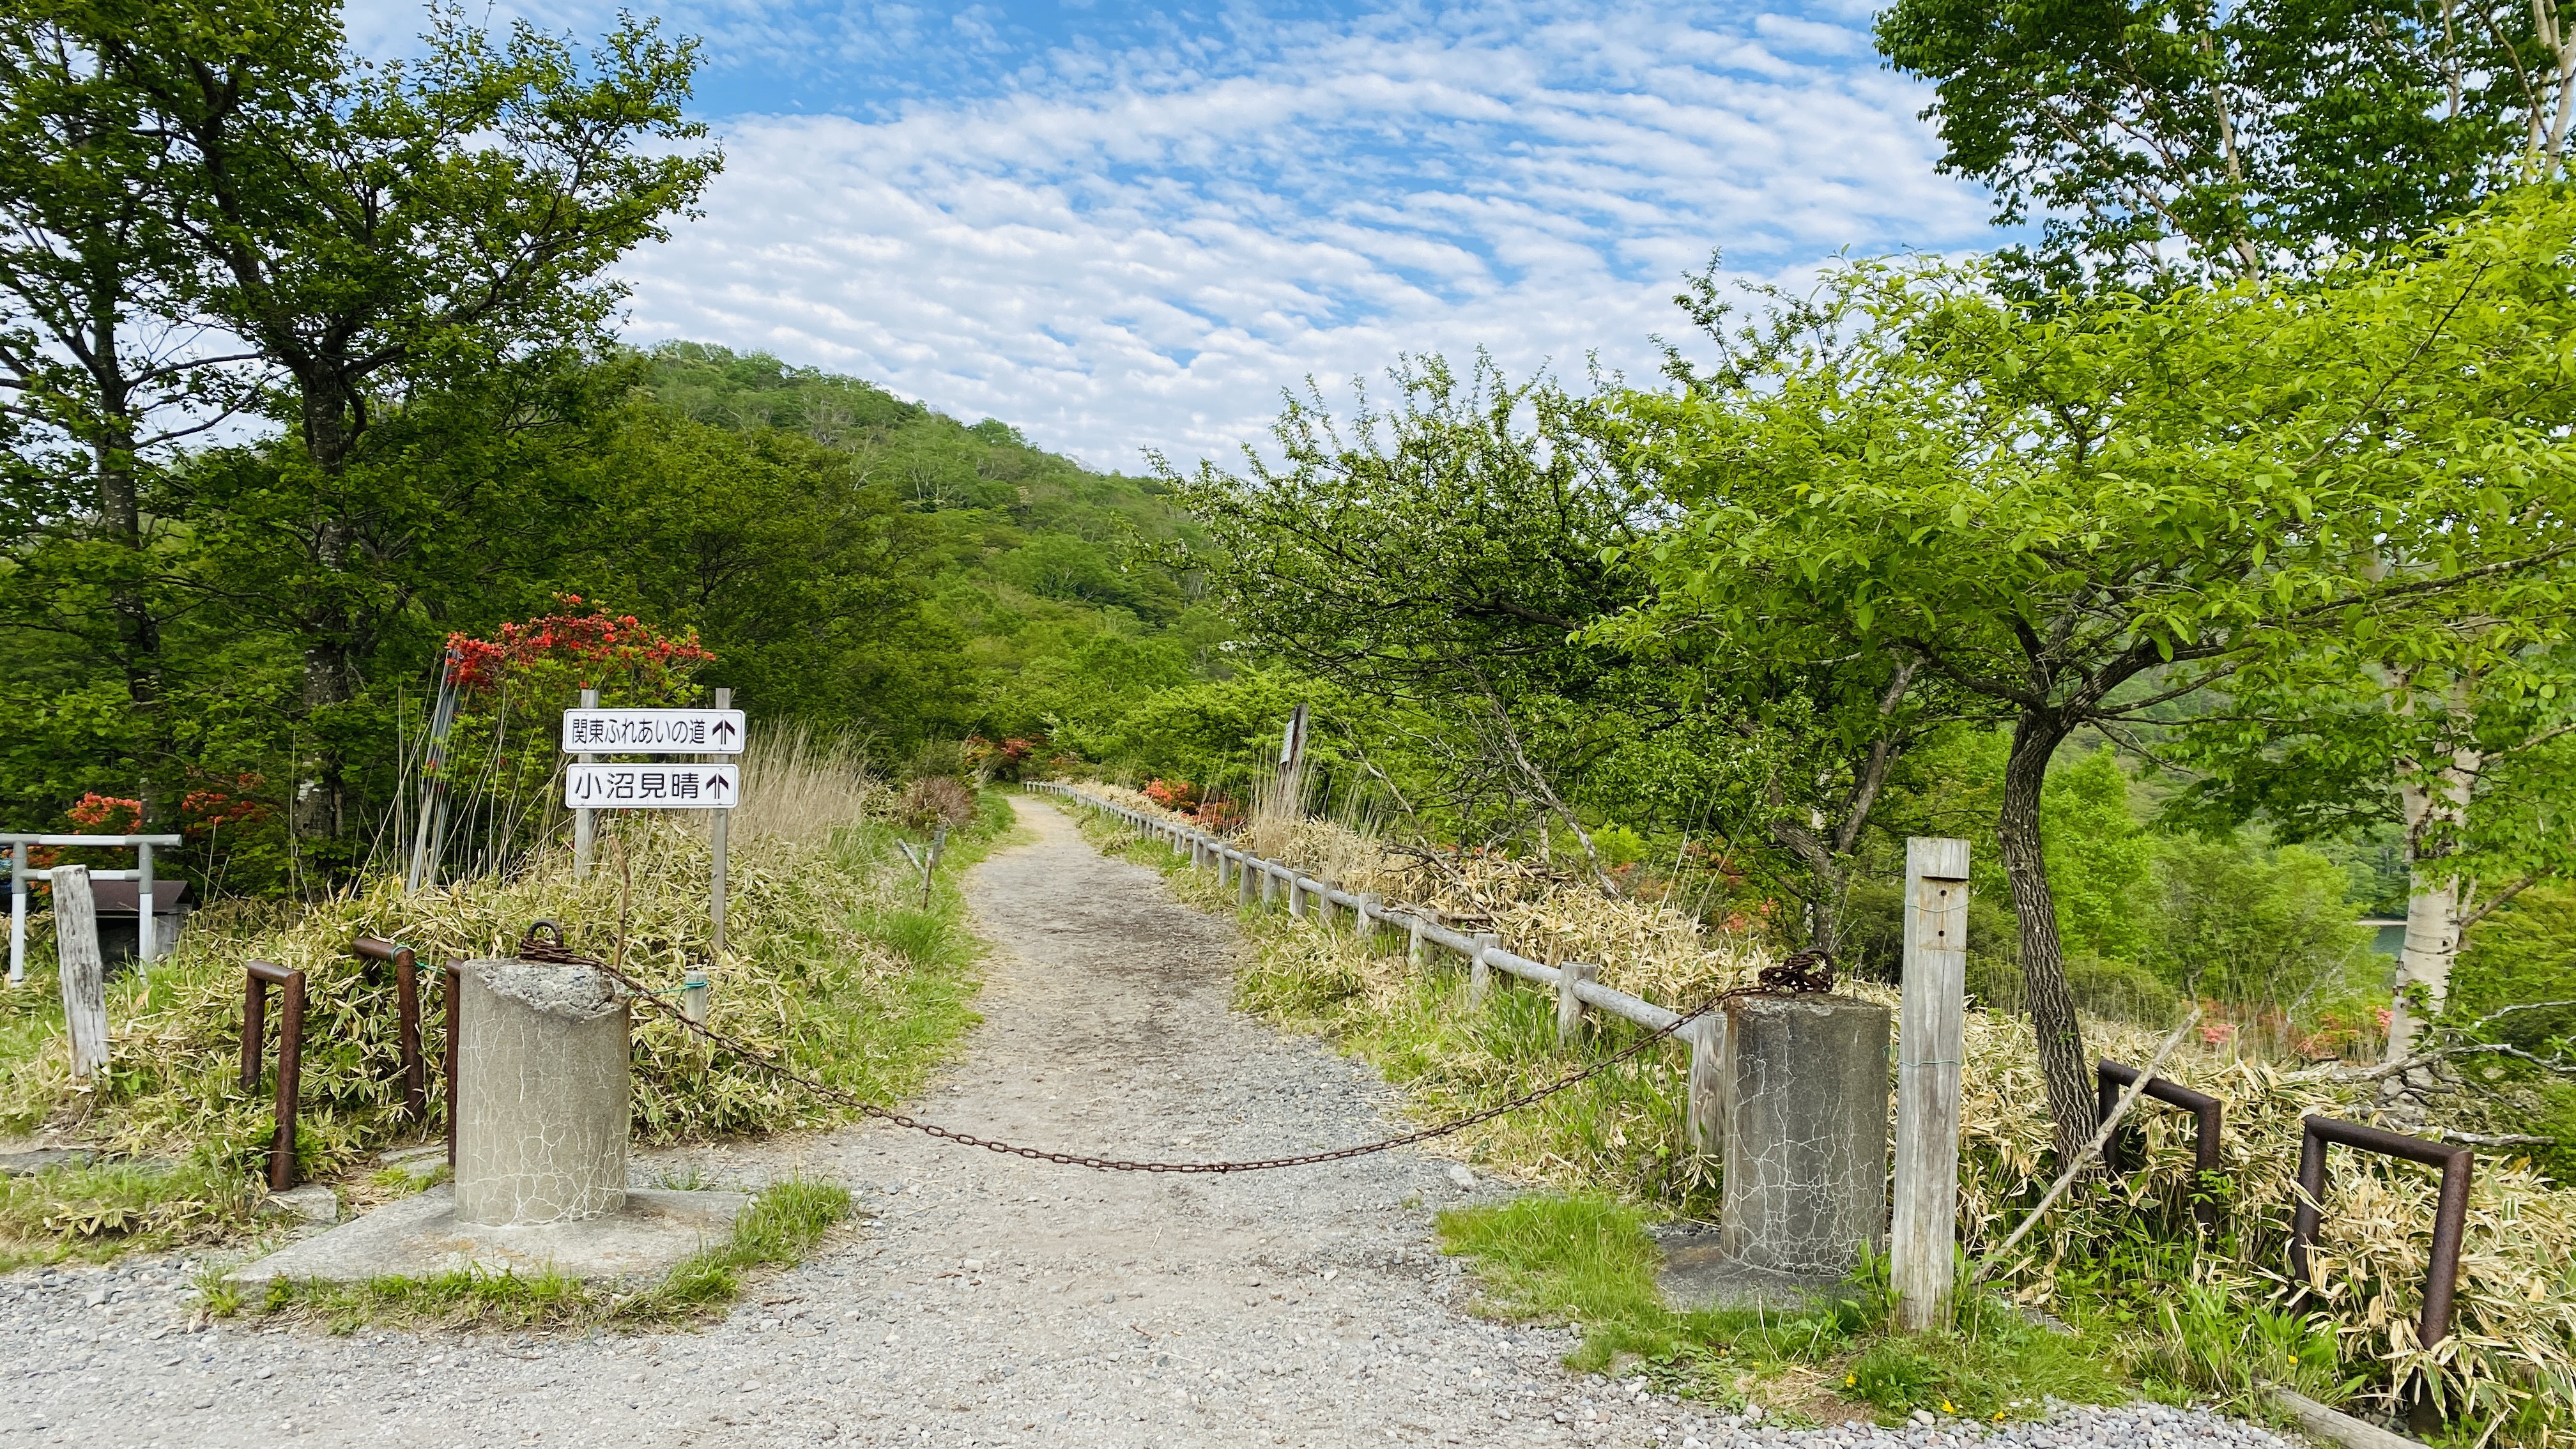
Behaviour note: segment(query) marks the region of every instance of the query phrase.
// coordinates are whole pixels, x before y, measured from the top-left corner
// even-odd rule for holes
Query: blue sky
[[[729,155],[700,217],[628,262],[631,339],[697,338],[864,376],[965,418],[996,416],[1097,466],[1137,469],[1149,447],[1185,463],[1258,442],[1284,388],[1380,374],[1403,353],[1490,351],[1512,371],[1652,370],[1655,334],[1679,331],[1675,284],[1720,249],[1732,273],[1791,279],[1835,253],[1990,245],[1975,189],[1935,174],[1923,89],[1882,69],[1868,45],[1866,5],[1542,3],[1200,5],[778,5],[693,0],[661,10],[666,28],[706,39],[698,103]],[[369,1],[351,8],[352,38],[376,54],[400,52],[421,21],[415,5]],[[525,0],[487,13],[582,33],[613,24],[615,7],[582,0]]]

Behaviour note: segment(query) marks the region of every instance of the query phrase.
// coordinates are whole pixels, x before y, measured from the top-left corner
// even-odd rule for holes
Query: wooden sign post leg
[[[587,808],[576,808],[574,812],[574,873],[576,881],[587,880],[595,852],[595,812]],[[580,694],[580,705],[584,710],[598,707],[599,690],[585,687]],[[575,754],[575,762],[585,764],[594,762],[596,756],[588,751]]]
[[[728,828],[732,806],[716,809],[711,826],[712,861],[710,912],[711,965],[721,965],[725,947],[727,898]],[[714,691],[715,707],[720,710],[731,708],[733,691],[729,688],[719,688]],[[721,756],[709,756],[709,760],[720,762]]]

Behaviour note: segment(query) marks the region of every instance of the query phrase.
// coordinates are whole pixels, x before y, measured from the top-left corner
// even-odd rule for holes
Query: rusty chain
[[[612,964],[568,949],[559,923],[541,920],[533,925],[520,944],[521,958],[555,964],[582,965],[602,972],[640,1001],[694,1033],[781,1078],[871,1118],[963,1145],[1039,1161],[1103,1171],[1192,1174],[1223,1174],[1301,1167],[1343,1161],[1444,1137],[1556,1095],[1633,1058],[1733,997],[1765,989],[1740,987],[1720,993],[1602,1061],[1496,1105],[1427,1128],[1352,1147],[1288,1157],[1224,1162],[1151,1162],[1095,1157],[1016,1145],[921,1121],[833,1086],[775,1060],[736,1037],[694,1020]],[[553,931],[552,942],[539,939],[540,928]]]

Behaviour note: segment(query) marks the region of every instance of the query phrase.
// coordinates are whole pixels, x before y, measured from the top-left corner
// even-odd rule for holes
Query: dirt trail
[[[0,1330],[14,1338],[0,1443],[267,1445],[286,1434],[311,1442],[392,1445],[592,1444],[698,1446],[814,1443],[1148,1445],[1643,1442],[1680,1412],[1668,1402],[1646,1407],[1558,1367],[1571,1336],[1478,1321],[1458,1265],[1436,1254],[1430,1213],[1495,1189],[1462,1186],[1444,1161],[1401,1150],[1326,1167],[1227,1178],[1103,1174],[1000,1156],[877,1126],[660,1160],[645,1172],[700,1166],[716,1181],[758,1182],[793,1170],[850,1184],[867,1218],[803,1267],[766,1281],[724,1322],[700,1332],[580,1341],[216,1329],[192,1336],[168,1330],[183,1312],[180,1273],[17,1275],[0,1292]],[[1392,1129],[1389,1089],[1326,1049],[1230,1011],[1234,929],[1170,899],[1151,870],[1098,856],[1055,808],[1015,801],[1036,842],[996,853],[967,882],[978,930],[992,943],[979,1030],[918,1113],[984,1135],[1118,1157],[1264,1157],[1366,1140]]]

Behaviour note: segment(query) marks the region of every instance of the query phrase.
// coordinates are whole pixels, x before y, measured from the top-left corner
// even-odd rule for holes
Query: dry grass
[[[2480,1155],[2451,1337],[2429,1354],[2415,1340],[2438,1179],[2432,1170],[2339,1149],[2334,1153],[2312,1293],[2299,1312],[2332,1337],[2363,1407],[2389,1408],[2420,1370],[2472,1439],[2564,1449],[2576,1443],[2576,1192],[2555,1186],[2521,1158]],[[2138,1354],[2152,1351],[2176,1283],[2138,1279],[2126,1267],[2143,1263],[2220,1291],[2245,1311],[2295,1302],[2285,1260],[2303,1115],[2364,1116],[2362,1089],[2290,1073],[2230,1051],[2183,1050],[2165,1075],[2226,1102],[2225,1196],[2219,1233],[2203,1242],[2193,1230],[2190,1120],[2149,1104],[2141,1110],[2142,1164],[2124,1181],[2079,1187],[2018,1249],[1999,1277],[2022,1302],[2080,1316],[2121,1308]],[[1490,1103],[1560,1074],[1576,1061],[1553,1043],[1542,993],[1505,990],[1481,1017],[1466,1013],[1461,969],[1442,952],[1418,969],[1386,947],[1256,914],[1256,955],[1243,980],[1246,1002],[1286,1022],[1327,1033],[1410,1087],[1416,1113],[1430,1119]],[[1473,857],[1422,862],[1329,823],[1271,821],[1249,830],[1251,849],[1389,900],[1431,905],[1462,929],[1500,931],[1511,950],[1536,959],[1600,961],[1605,981],[1670,1006],[1689,1006],[1762,965],[1755,948],[1657,905],[1616,901],[1513,862]],[[1709,1207],[1710,1172],[1681,1145],[1684,1054],[1675,1046],[1601,1083],[1455,1138],[1469,1156],[1563,1188],[1606,1187],[1685,1211]],[[1977,1010],[1967,1017],[1960,1234],[1971,1255],[2003,1240],[2055,1176],[2036,1053],[2026,1021]],[[2140,1064],[2163,1033],[2127,1023],[2087,1019],[2093,1055]],[[1182,888],[1213,909],[1232,908],[1203,873]],[[1894,1006],[1894,989],[1862,983],[1843,989]],[[1085,786],[1137,809],[1155,808],[1132,791]],[[1608,1025],[1596,1050],[1629,1039],[1625,1025]]]
[[[401,1121],[397,1015],[391,970],[350,958],[349,941],[372,933],[414,946],[423,965],[426,1049],[434,1065],[441,1045],[437,962],[510,954],[533,918],[562,920],[576,949],[623,957],[630,974],[668,988],[704,952],[711,857],[701,821],[641,815],[614,819],[601,833],[599,870],[575,882],[566,850],[542,852],[510,878],[481,878],[407,896],[396,879],[378,876],[319,904],[235,903],[200,913],[173,959],[110,986],[111,1066],[103,1082],[70,1079],[58,1013],[39,1009],[53,976],[31,972],[27,988],[0,996],[16,1012],[0,1043],[0,1131],[46,1130],[126,1156],[171,1159],[235,1180],[257,1172],[272,1128],[266,1093],[244,1094],[237,1080],[243,961],[262,958],[307,973],[299,1178],[327,1178],[358,1169],[385,1144],[438,1129]],[[828,802],[883,798],[825,755],[783,746],[767,759],[770,814],[733,838],[727,953],[711,965],[713,1025],[872,1101],[906,1096],[972,1023],[973,948],[952,886],[919,910],[919,884],[885,824],[845,815],[826,830]],[[655,1016],[638,1012],[633,1055],[635,1130],[648,1143],[819,1124],[839,1110]],[[0,1211],[0,1251],[51,1252],[85,1238],[110,1251],[121,1229],[59,1228],[50,1221],[90,1199],[121,1201],[66,1176],[21,1211]],[[949,858],[960,868],[1009,823],[998,799]],[[240,1231],[239,1202],[219,1212],[210,1210],[167,1225],[201,1237]]]
[[[854,742],[844,737],[817,737],[799,726],[757,732],[742,759],[742,793],[728,830],[735,841],[767,837],[804,842],[827,839],[833,830],[885,812],[889,788],[868,770]]]

